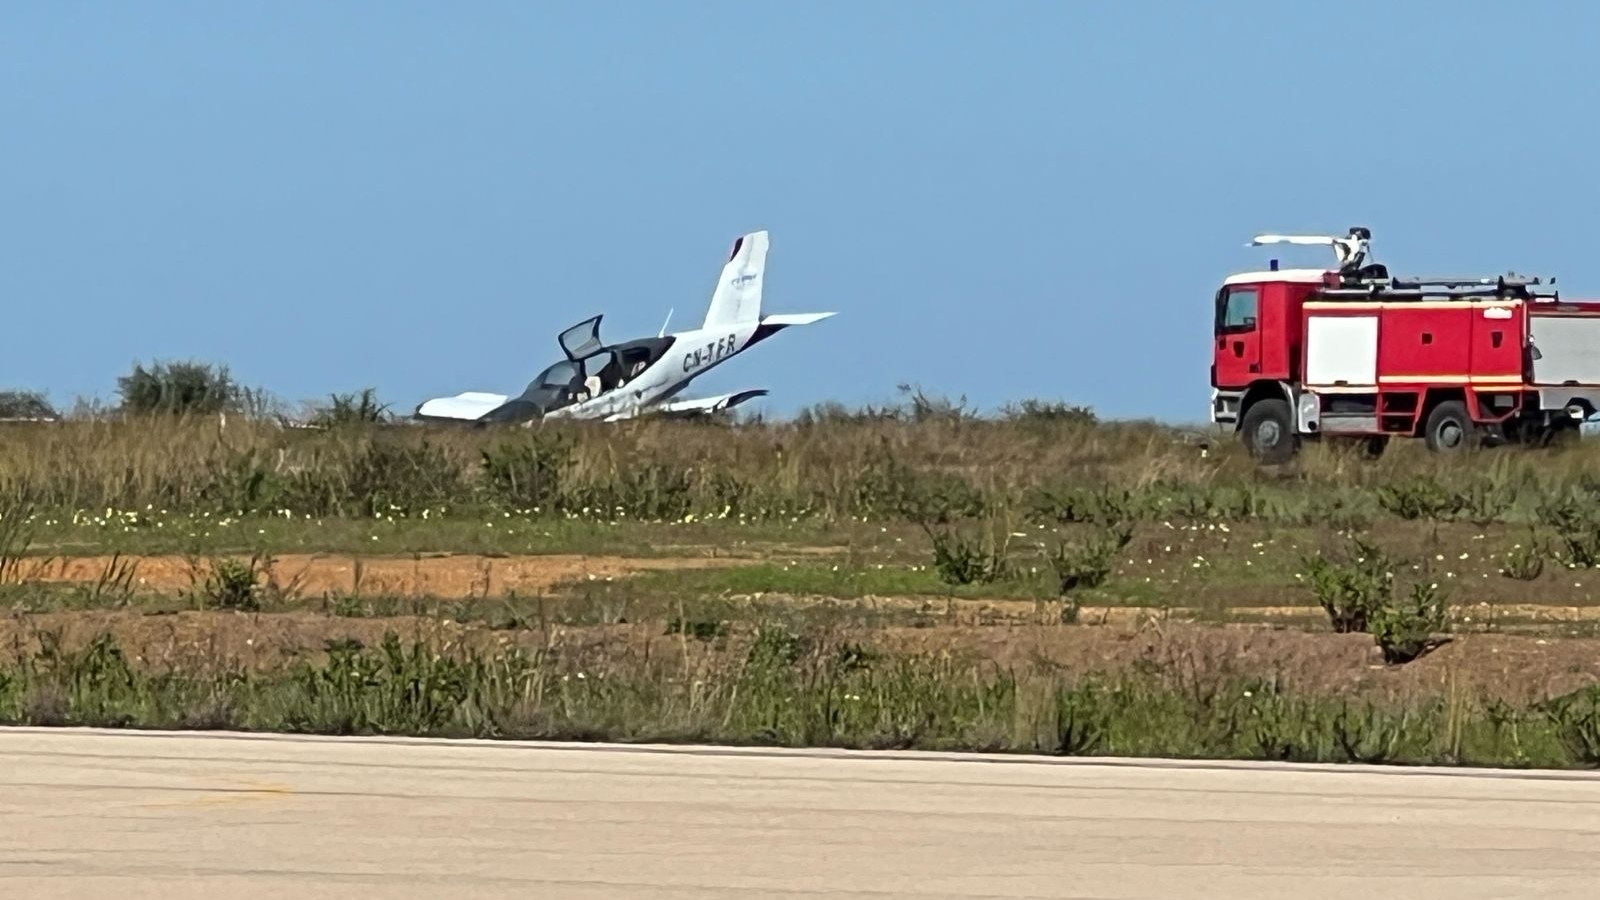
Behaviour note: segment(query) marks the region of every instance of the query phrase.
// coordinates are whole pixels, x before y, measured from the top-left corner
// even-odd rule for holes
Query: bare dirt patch
[[[1490,696],[1521,703],[1566,692],[1600,680],[1600,639],[1549,640],[1524,636],[1475,634],[1455,636],[1419,659],[1402,666],[1385,666],[1371,635],[1319,633],[1254,626],[1223,626],[1148,622],[1142,626],[895,629],[878,632],[877,640],[901,648],[933,652],[977,652],[1003,666],[1049,665],[1071,673],[1116,672],[1135,668],[1156,669],[1198,687],[1218,675],[1262,679],[1316,694],[1379,693],[1394,696]]]
[[[869,595],[847,600],[818,595],[766,592],[759,595],[734,595],[724,599],[736,601],[779,601],[798,608],[843,605],[885,612],[926,615],[942,625],[982,626],[999,625],[1048,625],[1066,622],[1067,602],[1053,599]],[[1134,627],[1153,622],[1250,623],[1275,623],[1327,627],[1327,614],[1316,604],[1263,606],[1247,603],[1229,606],[1176,605],[1172,606],[1108,605],[1081,606],[1077,621],[1084,625]],[[1452,607],[1452,631],[1473,632],[1516,626],[1557,635],[1566,633],[1558,626],[1600,623],[1600,607],[1529,604],[1471,603]]]
[[[511,644],[511,636],[484,627],[425,617],[346,618],[307,613],[248,614],[227,612],[187,611],[163,614],[96,610],[13,616],[0,621],[0,646],[24,655],[33,650],[46,638],[65,649],[80,647],[102,634],[111,634],[133,665],[200,673],[243,667],[263,671],[277,670],[298,660],[321,661],[329,643],[353,639],[369,646],[378,643],[389,630],[405,641],[422,640],[431,646],[488,649]]]
[[[331,594],[373,594],[450,598],[501,597],[513,592],[527,594],[548,591],[564,583],[592,579],[619,578],[650,570],[732,566],[750,562],[726,557],[637,558],[572,555],[501,557],[478,555],[420,555],[404,557],[375,557],[320,553],[279,555],[262,561],[263,579],[273,581],[293,596],[316,597]],[[178,556],[141,556],[121,558],[137,567],[133,581],[140,591],[171,593],[192,588],[205,579],[210,562]],[[85,583],[99,579],[113,560],[109,556],[20,560],[16,577],[41,581]]]

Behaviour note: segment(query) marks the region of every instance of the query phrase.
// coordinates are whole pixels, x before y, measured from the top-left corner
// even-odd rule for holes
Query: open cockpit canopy
[[[599,334],[599,329],[603,313],[574,325],[561,333],[558,338],[559,343],[569,360],[577,360],[594,353],[603,347]]]

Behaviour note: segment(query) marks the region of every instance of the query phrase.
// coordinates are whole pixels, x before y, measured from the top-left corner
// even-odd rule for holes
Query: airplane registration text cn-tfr
[[[760,314],[769,239],[766,230],[745,234],[736,240],[714,290],[702,326],[692,330],[606,345],[598,333],[603,313],[564,330],[557,339],[566,357],[543,370],[518,397],[476,391],[426,401],[416,408],[416,420],[527,424],[549,418],[616,420],[645,414],[698,415],[721,411],[768,392],[762,388],[704,398],[679,400],[678,395],[697,377],[784,328],[815,323],[836,313]]]

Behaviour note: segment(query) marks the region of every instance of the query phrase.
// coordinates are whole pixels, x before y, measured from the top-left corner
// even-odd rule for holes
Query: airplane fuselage
[[[548,412],[544,418],[570,418],[585,419],[637,414],[648,410],[651,405],[682,390],[693,380],[748,348],[762,327],[758,320],[708,329],[704,328],[672,334],[672,345],[647,368],[617,390]]]

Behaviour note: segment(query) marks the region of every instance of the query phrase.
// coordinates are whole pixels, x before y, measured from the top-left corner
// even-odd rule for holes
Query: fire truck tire
[[[1251,456],[1266,464],[1280,464],[1289,461],[1297,450],[1297,436],[1294,431],[1294,422],[1290,406],[1286,400],[1274,398],[1260,400],[1250,406],[1242,418],[1239,429],[1243,441]]]
[[[1424,437],[1428,448],[1435,453],[1455,453],[1475,447],[1479,441],[1478,429],[1468,414],[1464,402],[1457,400],[1449,400],[1440,403],[1431,410],[1424,427]]]

